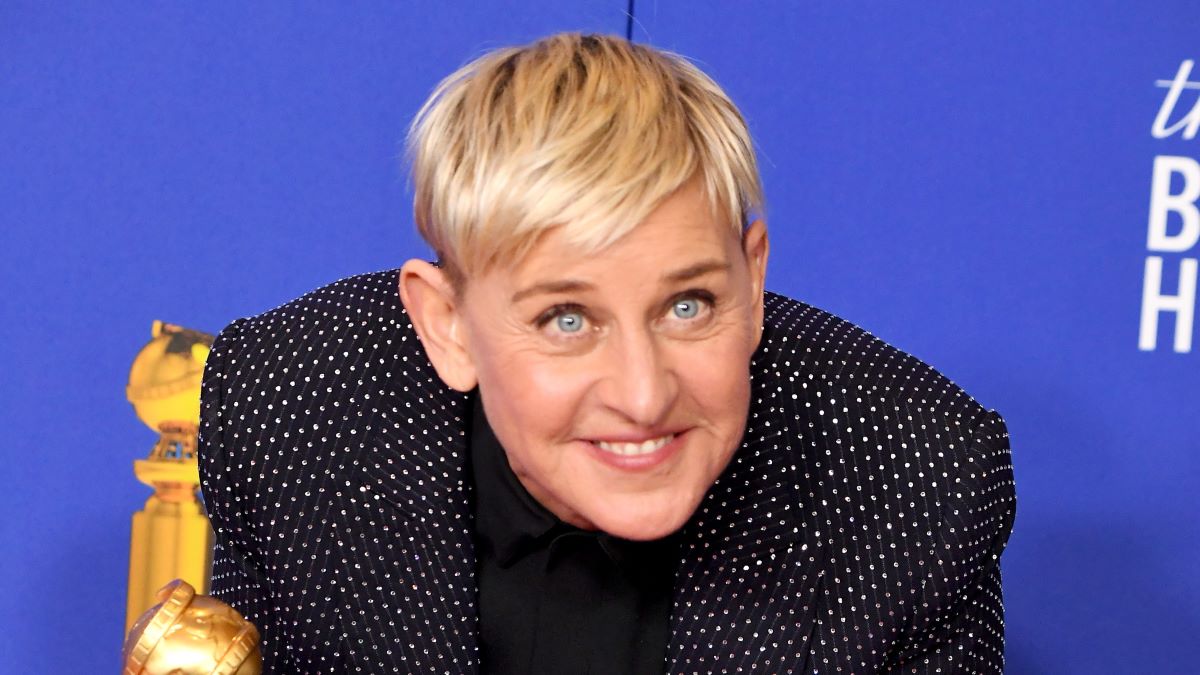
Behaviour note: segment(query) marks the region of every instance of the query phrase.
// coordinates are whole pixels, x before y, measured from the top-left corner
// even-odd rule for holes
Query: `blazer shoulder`
[[[377,408],[400,391],[418,388],[423,394],[437,399],[448,397],[431,367],[399,298],[397,269],[350,276],[323,286],[258,315],[235,320],[217,336],[206,367],[202,411],[215,421],[225,419],[246,446],[246,439],[276,441],[268,431],[289,426],[284,420],[305,420],[307,426],[334,423],[356,410]]]
[[[985,407],[949,378],[927,363],[875,336],[861,327],[829,312],[780,294],[768,293],[764,313],[764,334],[755,361],[771,371],[771,375],[788,378],[793,386],[797,376],[893,406],[916,407],[941,415],[948,415],[972,426],[984,425],[990,413]]]
[[[861,586],[892,586],[896,596],[883,604],[896,630],[915,640],[914,627],[926,625],[969,604],[976,586],[996,565],[1013,526],[1016,503],[1007,430],[1003,420],[930,365],[829,312],[780,295],[768,294],[764,314],[764,333],[752,368],[758,397],[751,407],[754,435],[785,449],[787,462],[773,463],[795,466],[793,483],[806,543],[825,549],[819,556],[831,572],[829,591],[839,598],[856,598],[853,580]],[[863,571],[860,560],[874,560],[877,564]],[[906,602],[906,596],[922,595],[919,603]]]
[[[787,430],[801,461],[821,462],[821,456],[834,458],[821,467],[829,481],[811,487],[821,503],[838,504],[847,498],[829,486],[862,484],[863,472],[875,477],[850,500],[864,496],[863,514],[880,508],[892,497],[901,496],[891,512],[904,512],[903,504],[932,499],[937,508],[927,514],[934,520],[919,531],[933,534],[950,525],[946,518],[968,513],[972,520],[952,525],[958,529],[978,527],[993,533],[997,548],[1002,548],[1011,527],[1015,497],[1008,432],[1004,420],[927,363],[887,343],[846,320],[802,302],[771,293],[766,302],[764,334],[756,356],[754,370],[761,418],[773,421],[775,430]],[[964,499],[981,501],[961,509]],[[880,518],[893,517],[880,511]]]
[[[299,343],[305,347],[328,341],[345,344],[347,329],[353,326],[364,328],[361,347],[374,342],[370,337],[387,333],[397,333],[405,339],[414,334],[399,297],[398,286],[398,268],[346,277],[319,287],[267,311],[239,320],[238,336],[242,343],[255,344],[265,341]]]
[[[219,387],[226,406],[237,405],[241,399],[269,397],[296,402],[287,392],[307,391],[319,401],[351,398],[389,378],[391,364],[399,362],[423,370],[423,350],[400,301],[398,289],[398,268],[351,276],[329,283],[264,312],[233,321],[221,331],[213,345],[205,375],[212,380],[206,388],[205,402],[216,402]]]
[[[390,460],[409,462],[409,475],[424,476],[413,467],[423,461],[440,459],[448,439],[458,442],[465,396],[446,387],[433,369],[399,299],[397,269],[348,277],[321,287],[263,313],[234,321],[217,338],[205,369],[201,413],[203,430],[208,430],[200,455],[201,471],[212,487],[227,469],[232,490],[255,497],[252,502],[263,514],[282,491],[294,491],[296,485],[320,485],[335,473],[362,472],[366,466]],[[315,490],[293,499],[319,499]],[[426,486],[447,481],[440,477],[426,481]]]

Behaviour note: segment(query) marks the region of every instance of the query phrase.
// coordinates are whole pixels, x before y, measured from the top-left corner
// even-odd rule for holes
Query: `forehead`
[[[573,276],[636,278],[657,277],[664,271],[691,266],[699,262],[714,261],[730,264],[732,258],[740,249],[738,231],[713,209],[711,202],[694,182],[678,190],[658,205],[644,220],[615,242],[597,250],[589,250],[572,242],[568,228],[558,227],[547,231],[515,265],[500,266],[500,273],[518,283],[536,281],[546,278]]]

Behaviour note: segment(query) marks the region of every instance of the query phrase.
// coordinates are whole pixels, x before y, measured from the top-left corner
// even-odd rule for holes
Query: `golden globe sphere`
[[[156,320],[152,327],[152,340],[141,349],[133,362],[126,391],[128,400],[132,403],[139,418],[153,430],[159,433],[162,422],[189,423],[196,426],[199,422],[199,396],[204,365],[214,339],[213,335]]]

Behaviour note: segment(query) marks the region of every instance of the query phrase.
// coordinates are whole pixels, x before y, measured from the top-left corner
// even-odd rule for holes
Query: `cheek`
[[[737,426],[736,430],[739,436],[748,410],[750,387],[748,360],[743,354],[731,354],[724,367],[714,367],[705,374],[698,386],[705,409],[712,414]]]
[[[523,412],[522,420],[530,424],[541,426],[569,419],[586,385],[586,374],[568,360],[538,354],[517,352],[507,354],[498,359],[487,382],[492,390],[503,391],[511,408]],[[485,384],[481,377],[481,388]]]
[[[504,354],[498,354],[479,370],[479,385],[489,420],[495,432],[508,451],[515,469],[557,462],[559,454],[554,451],[553,445],[572,439],[579,405],[587,385],[585,376],[564,360],[527,352],[511,351]]]
[[[741,335],[725,340],[715,340],[700,344],[684,357],[686,361],[677,371],[683,388],[704,419],[708,422],[721,443],[720,450],[730,453],[743,434],[749,402],[750,390],[749,363],[752,351],[747,348],[748,340]]]

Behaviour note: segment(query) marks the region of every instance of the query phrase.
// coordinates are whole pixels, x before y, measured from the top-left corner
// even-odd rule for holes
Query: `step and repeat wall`
[[[0,628],[6,643],[0,672],[88,673],[115,670],[123,634],[132,515],[151,495],[132,470],[157,441],[125,399],[130,367],[156,319],[209,333],[345,275],[386,268],[428,253],[414,233],[400,147],[406,126],[436,81],[482,51],[563,30],[615,33],[690,56],[727,88],[750,122],[764,174],[773,254],[769,288],[833,311],[938,367],[1009,422],[1018,493],[1016,527],[1003,560],[1010,673],[1190,673],[1200,658],[1200,347],[1196,325],[1200,216],[1200,16],[1194,2],[738,3],[673,0],[533,0],[501,3],[3,3],[0,12],[0,270],[3,283],[0,474]]]

